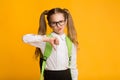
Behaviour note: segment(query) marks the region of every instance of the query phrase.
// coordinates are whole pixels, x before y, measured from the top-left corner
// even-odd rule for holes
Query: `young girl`
[[[48,42],[52,46],[52,50],[50,55],[45,61],[44,59],[42,60],[46,62],[44,73],[44,80],[78,80],[78,71],[76,65],[76,49],[78,44],[76,36],[76,32],[74,26],[72,18],[69,11],[66,9],[56,8],[54,8],[50,10],[46,10],[41,14],[40,19],[40,26],[38,31],[38,35],[32,34],[27,34],[23,36],[23,40],[24,42],[36,47],[36,49],[35,53],[36,57],[40,56],[42,58],[45,53],[46,45]],[[72,43],[71,56],[71,58],[69,58],[68,53],[68,48],[70,45],[69,43],[67,47],[66,38],[67,37],[68,35],[68,37]],[[53,37],[49,37],[47,34],[46,36],[46,19],[48,23],[48,24],[52,30],[51,34],[49,35]],[[67,35],[64,32],[64,28],[67,27]],[[50,52],[47,49],[48,53]],[[69,66],[69,62],[70,60],[70,64]],[[47,16],[47,20],[46,18]],[[42,67],[42,64],[41,65]]]

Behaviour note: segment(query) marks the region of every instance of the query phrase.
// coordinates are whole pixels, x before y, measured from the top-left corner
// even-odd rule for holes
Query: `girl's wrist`
[[[44,36],[42,40],[44,42],[50,42],[50,38],[45,36]]]

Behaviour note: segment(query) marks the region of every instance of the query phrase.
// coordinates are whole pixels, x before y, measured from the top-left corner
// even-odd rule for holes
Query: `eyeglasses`
[[[49,25],[53,27],[58,26],[58,23],[61,27],[62,26],[65,24],[65,20],[61,20],[56,22],[52,22],[48,23],[51,24]]]

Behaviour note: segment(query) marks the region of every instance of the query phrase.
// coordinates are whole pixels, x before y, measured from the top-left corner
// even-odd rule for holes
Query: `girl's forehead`
[[[50,21],[57,21],[64,20],[64,16],[63,13],[56,13],[50,16]]]

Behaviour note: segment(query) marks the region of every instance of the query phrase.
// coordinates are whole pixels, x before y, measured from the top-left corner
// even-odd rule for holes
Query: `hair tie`
[[[47,10],[46,9],[43,13],[43,14],[47,15],[49,11]]]
[[[69,14],[69,10],[64,8],[63,10],[67,13]]]

